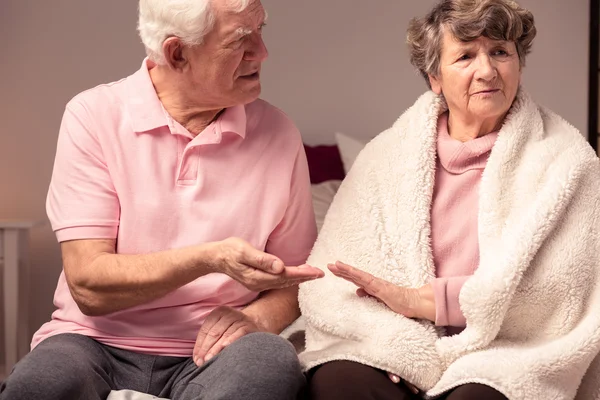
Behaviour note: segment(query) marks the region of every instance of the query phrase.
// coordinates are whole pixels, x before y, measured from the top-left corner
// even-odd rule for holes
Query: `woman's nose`
[[[481,55],[477,57],[476,64],[476,72],[475,77],[480,80],[491,81],[497,77],[497,70],[494,62],[489,55]]]

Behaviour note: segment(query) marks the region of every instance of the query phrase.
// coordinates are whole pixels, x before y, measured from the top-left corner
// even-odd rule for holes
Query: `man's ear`
[[[439,78],[430,74],[428,76],[432,91],[438,95],[442,94],[442,87],[441,82]]]
[[[179,38],[175,37],[168,37],[163,43],[163,52],[167,65],[172,69],[181,71],[187,65],[188,61],[184,53],[184,45]]]

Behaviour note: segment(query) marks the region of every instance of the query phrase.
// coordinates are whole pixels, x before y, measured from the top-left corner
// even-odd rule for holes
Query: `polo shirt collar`
[[[161,127],[168,126],[168,121],[167,116],[155,90],[149,74],[149,68],[153,63],[146,58],[143,62],[141,68],[128,79],[127,108],[133,130],[137,133],[147,132]]]
[[[233,107],[227,108],[217,120],[215,123],[215,129],[220,136],[224,133],[234,133],[238,135],[242,138],[246,137],[247,117],[244,105],[238,105]]]

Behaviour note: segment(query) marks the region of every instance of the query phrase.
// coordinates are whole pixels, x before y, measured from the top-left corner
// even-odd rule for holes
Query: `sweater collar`
[[[473,169],[484,169],[489,156],[498,136],[498,132],[493,132],[484,136],[473,139],[466,142],[462,142],[452,138],[449,134],[448,127],[448,111],[439,116],[437,128],[438,132],[437,149],[438,158],[444,169],[451,173],[460,174]]]

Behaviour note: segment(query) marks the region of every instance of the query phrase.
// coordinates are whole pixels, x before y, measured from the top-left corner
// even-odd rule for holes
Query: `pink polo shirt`
[[[78,95],[67,105],[60,130],[54,169],[47,199],[47,212],[59,242],[80,239],[117,239],[117,254],[144,254],[237,237],[244,239],[255,247],[280,257],[289,266],[304,264],[316,237],[316,227],[311,198],[308,169],[300,135],[295,126],[284,113],[262,100],[230,108],[202,132],[195,137],[168,115],[158,98],[148,72],[152,65],[146,59],[139,71],[121,81],[99,86]],[[49,336],[69,332],[90,336],[107,345],[149,354],[190,357],[199,328],[208,314],[221,304],[240,309],[258,296],[224,274],[212,274],[202,277],[158,300],[102,317],[90,317],[82,314],[70,294],[63,272],[60,276],[54,299],[56,308],[51,321],[42,326],[33,338],[32,348]]]

